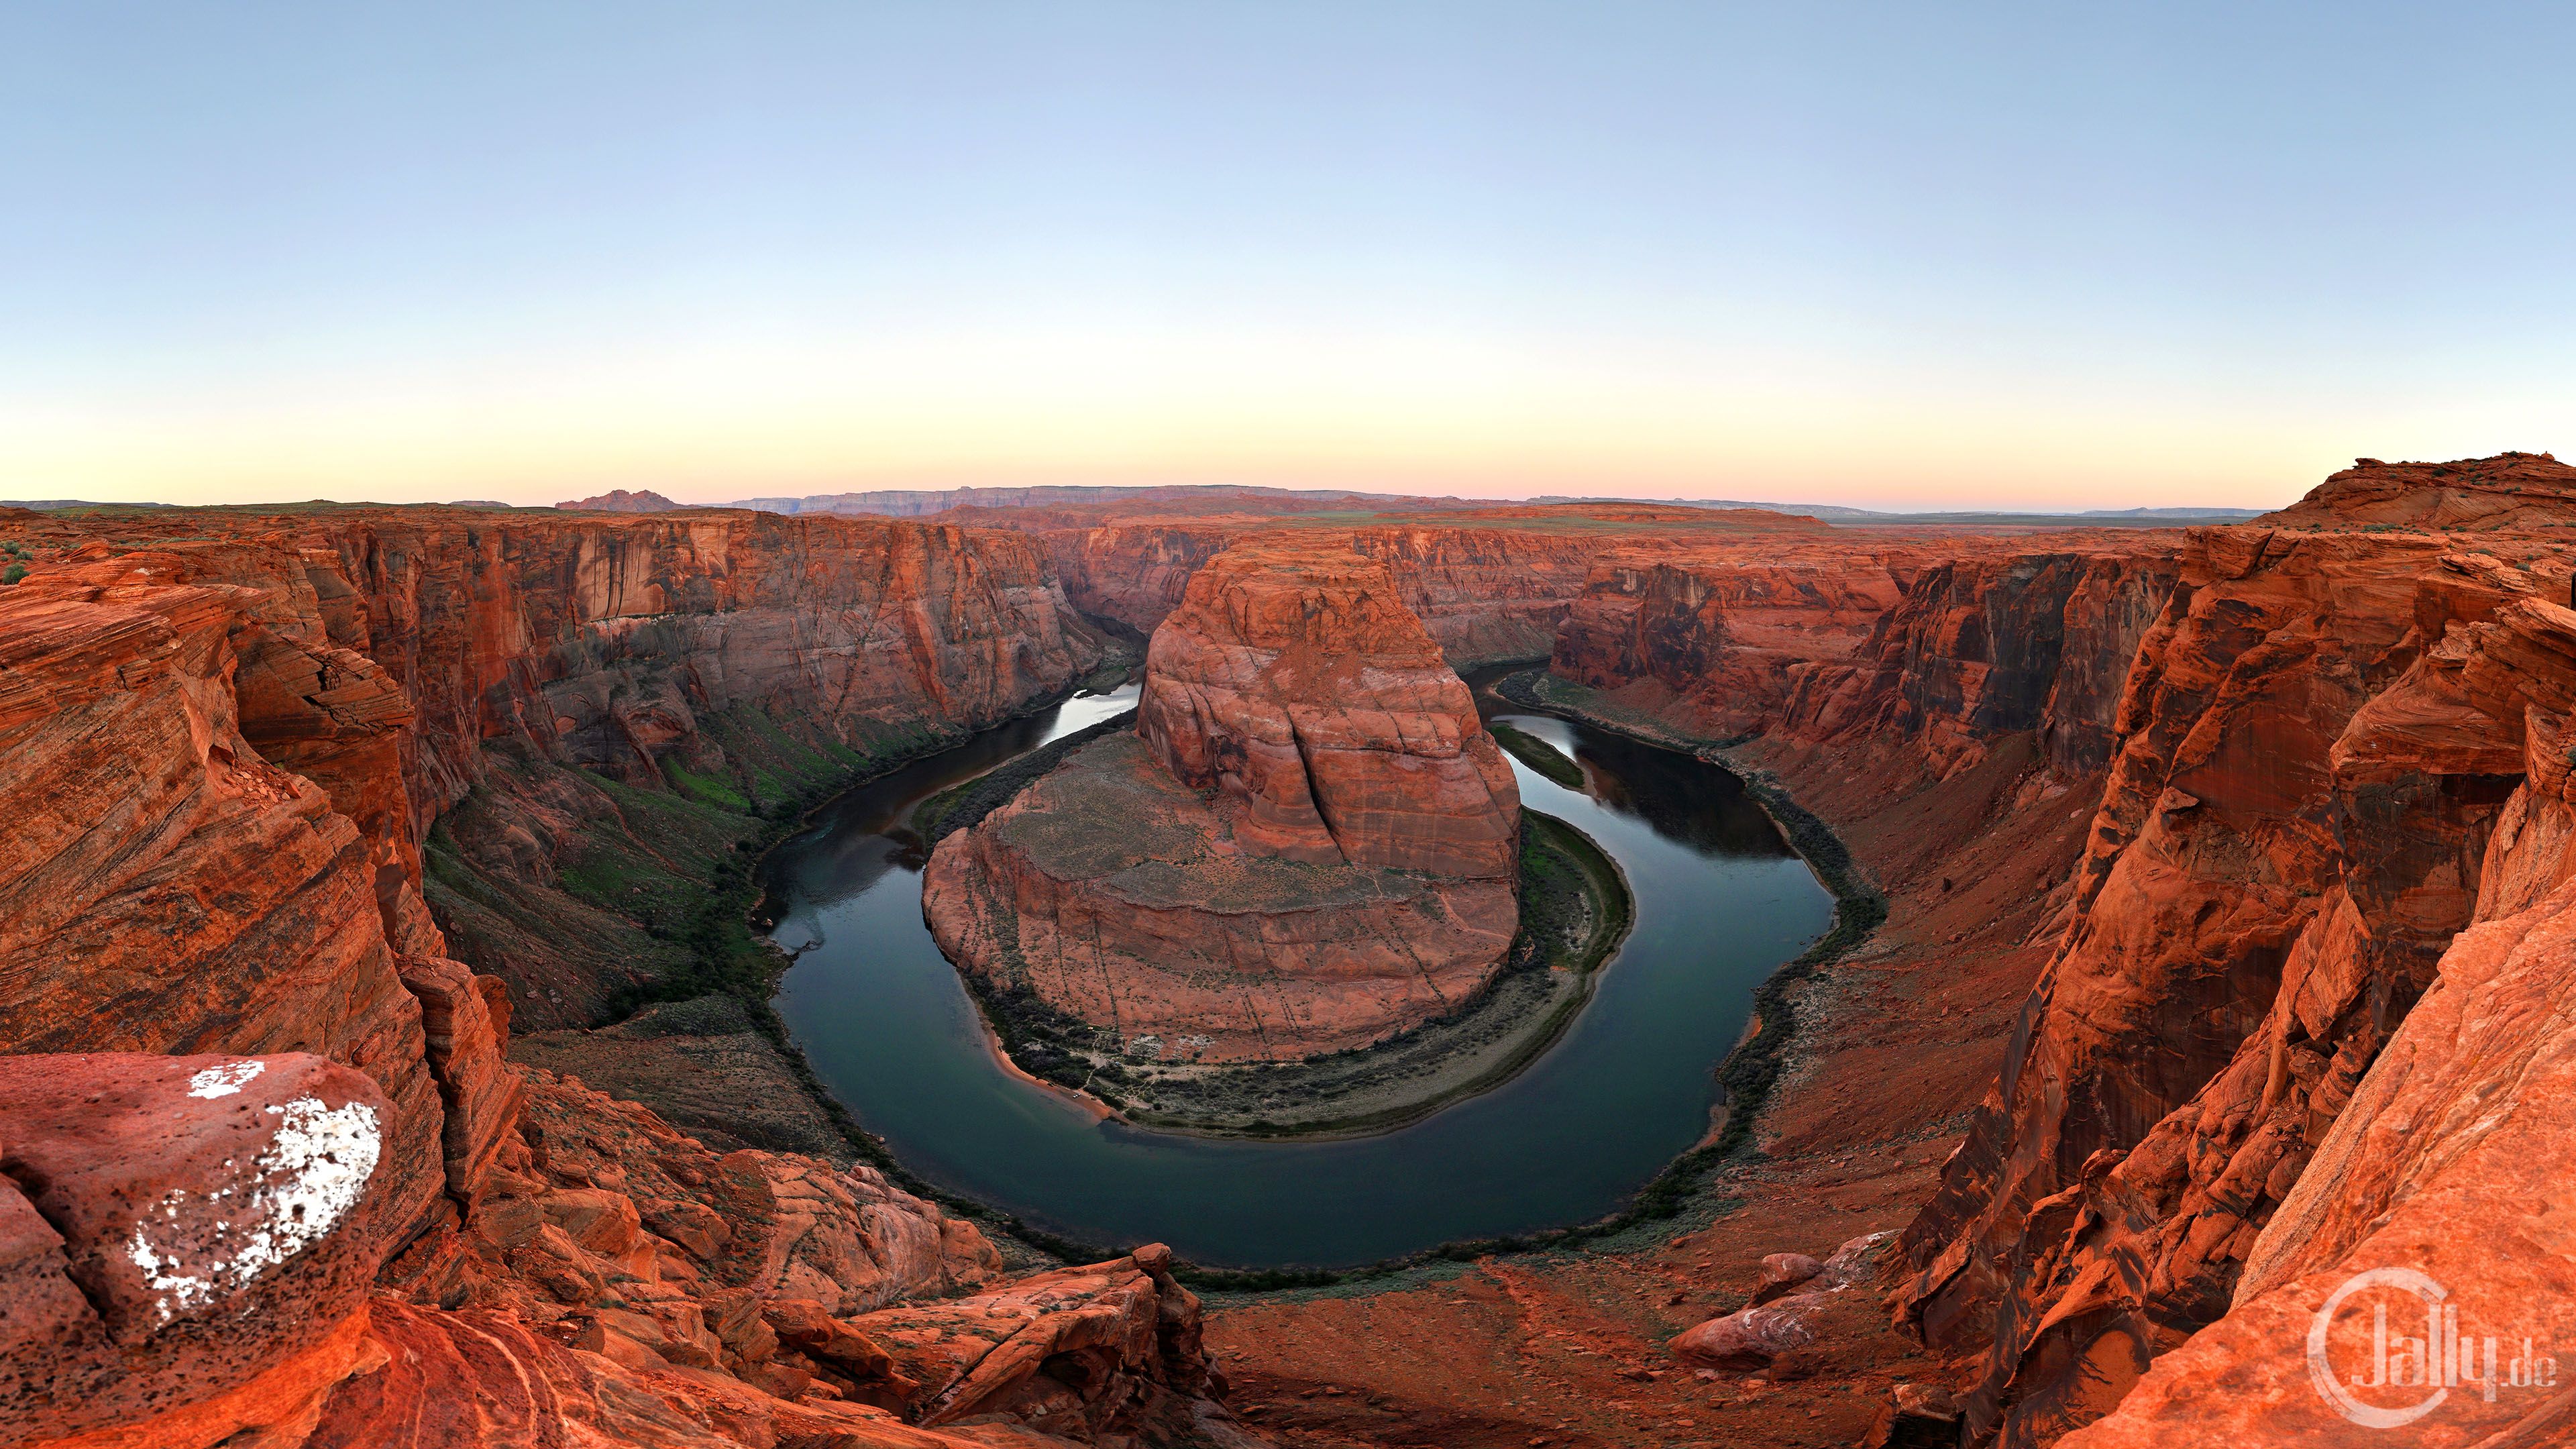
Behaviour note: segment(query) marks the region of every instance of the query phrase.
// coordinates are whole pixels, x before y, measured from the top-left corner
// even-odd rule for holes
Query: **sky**
[[[227,502],[314,498],[547,502],[624,486],[685,500],[967,484],[1228,482],[1492,496],[1550,493],[1755,498],[1893,508],[2276,507],[2356,456],[2445,458],[2576,443],[2576,7],[2204,4],[1098,3],[141,4],[36,0],[0,6],[0,496]]]

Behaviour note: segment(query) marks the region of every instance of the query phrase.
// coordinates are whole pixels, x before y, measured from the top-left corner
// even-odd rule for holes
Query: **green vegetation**
[[[1020,756],[983,775],[962,782],[915,805],[909,824],[926,846],[933,846],[956,830],[973,827],[1048,772],[1072,752],[1097,739],[1135,727],[1136,712],[1130,710]]]
[[[1579,765],[1551,744],[1505,723],[1498,722],[1489,726],[1489,732],[1502,748],[1544,777],[1569,789],[1582,789],[1584,776]]]
[[[16,585],[26,577],[29,571],[23,562],[12,562],[4,572],[0,572],[0,585]]]

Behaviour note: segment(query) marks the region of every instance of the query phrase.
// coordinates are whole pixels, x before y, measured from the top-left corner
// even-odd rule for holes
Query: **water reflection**
[[[1619,861],[1637,896],[1639,921],[1587,1009],[1550,1051],[1514,1080],[1388,1135],[1330,1142],[1262,1143],[1197,1139],[1099,1122],[1069,1100],[1006,1071],[920,916],[918,843],[901,824],[916,801],[1130,706],[1131,690],[1016,723],[852,793],[770,858],[779,943],[804,950],[777,1003],[820,1076],[916,1172],[1071,1236],[1107,1244],[1163,1240],[1198,1261],[1245,1266],[1367,1262],[1452,1240],[1585,1220],[1610,1210],[1706,1129],[1714,1067],[1742,1031],[1752,986],[1827,926],[1831,901],[1729,774],[1700,761],[1479,699],[1584,763],[1587,788],[1569,791],[1513,762],[1527,806],[1573,822]]]

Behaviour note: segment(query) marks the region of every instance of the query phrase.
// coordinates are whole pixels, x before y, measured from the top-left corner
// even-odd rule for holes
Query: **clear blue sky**
[[[2026,507],[2281,503],[2354,455],[2439,456],[2576,445],[2576,11],[2477,6],[1201,4],[271,5],[11,4],[0,17],[0,497],[550,499],[612,486],[654,486],[690,501],[847,488],[1059,481],[1238,481],[1490,493],[1579,491]]]

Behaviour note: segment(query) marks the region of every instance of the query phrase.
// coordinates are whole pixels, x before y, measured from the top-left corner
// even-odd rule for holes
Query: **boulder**
[[[0,1057],[0,1446],[34,1445],[113,1429],[159,1449],[194,1449],[247,1429],[301,1422],[363,1358],[369,1286],[393,1241],[378,1193],[391,1106],[367,1076],[310,1054],[161,1056],[108,1053]]]

